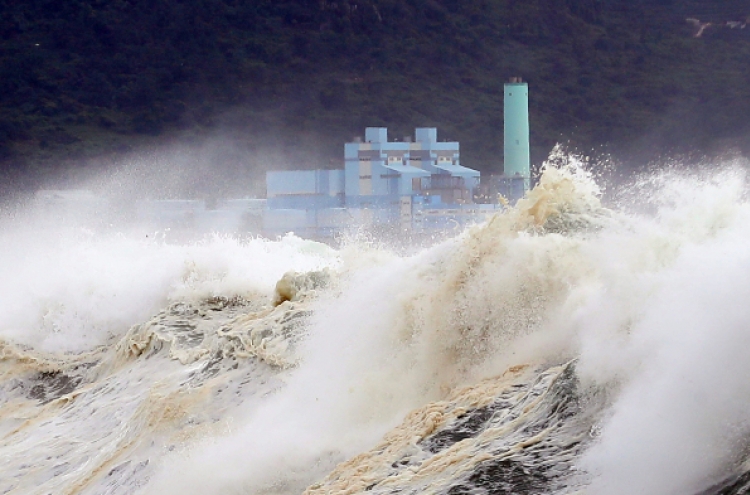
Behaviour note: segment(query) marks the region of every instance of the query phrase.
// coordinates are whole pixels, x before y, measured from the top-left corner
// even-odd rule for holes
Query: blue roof
[[[410,175],[429,176],[430,173],[422,169],[413,166],[407,165],[390,165],[386,164],[384,167],[397,172],[404,175]]]
[[[480,176],[480,172],[476,170],[466,167],[459,165],[450,164],[442,163],[438,163],[433,165],[435,167],[439,169],[444,170],[450,173],[455,176],[471,176],[476,177]]]

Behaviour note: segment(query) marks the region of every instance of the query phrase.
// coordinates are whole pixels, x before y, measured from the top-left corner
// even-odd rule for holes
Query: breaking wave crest
[[[573,159],[560,166],[547,166],[536,188],[512,207],[452,238],[408,256],[375,245],[353,242],[338,250],[288,236],[280,241],[211,239],[187,247],[119,238],[66,237],[60,250],[38,248],[39,232],[14,233],[32,247],[23,251],[6,246],[8,282],[0,282],[6,305],[0,319],[0,493],[88,493],[280,494],[428,493],[458,495],[501,493],[692,494],[742,492],[749,470],[750,286],[750,214],[744,172],[735,164],[709,174],[664,173],[633,184],[642,202],[605,208],[598,185]]]

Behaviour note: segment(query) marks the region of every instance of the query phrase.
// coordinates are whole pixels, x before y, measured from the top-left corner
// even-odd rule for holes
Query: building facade
[[[344,145],[344,170],[267,172],[268,209],[264,218],[264,230],[267,235],[281,235],[290,231],[307,237],[326,238],[353,227],[386,226],[395,230],[416,233],[459,228],[469,222],[477,219],[478,210],[487,211],[492,205],[474,205],[473,197],[480,180],[480,172],[460,165],[459,142],[438,142],[436,128],[417,128],[413,141],[410,137],[402,141],[388,141],[387,128],[374,127],[365,129],[365,136]]]
[[[436,128],[416,128],[414,142],[410,139],[400,142],[387,140],[387,128],[367,128],[364,141],[358,140],[345,144],[345,190],[348,207],[375,204],[402,196],[427,195],[440,195],[443,202],[453,204],[471,204],[474,188],[478,187],[480,172],[460,165],[459,142],[438,142]]]

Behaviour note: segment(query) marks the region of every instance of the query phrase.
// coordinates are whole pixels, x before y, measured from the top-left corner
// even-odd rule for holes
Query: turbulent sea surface
[[[172,244],[161,239],[41,224],[17,217],[3,223],[0,270],[0,494],[244,494],[251,495],[398,494],[485,495],[494,494],[741,494],[750,489],[750,205],[744,170],[737,164],[705,173],[661,173],[633,183],[605,208],[592,177],[573,165],[546,168],[538,186],[521,202],[455,237],[405,254],[357,237],[336,249],[291,235],[276,241],[214,237],[190,244]]]

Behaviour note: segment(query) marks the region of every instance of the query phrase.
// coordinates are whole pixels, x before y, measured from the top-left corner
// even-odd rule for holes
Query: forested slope
[[[530,82],[533,159],[539,161],[559,139],[588,149],[604,145],[623,156],[636,150],[711,150],[729,143],[750,148],[750,31],[741,27],[750,14],[750,6],[745,1],[699,2],[688,0],[361,0],[242,1],[238,0],[68,0],[0,0],[0,159],[7,178],[49,172],[57,167],[178,139],[195,142],[224,133],[244,151],[226,158],[228,170],[244,167],[245,156],[265,145],[284,150],[296,166],[319,167],[339,164],[343,141],[362,133],[365,126],[388,126],[393,137],[410,134],[416,126],[438,126],[440,138],[460,140],[464,164],[494,173],[501,170],[503,81],[517,75]],[[685,18],[713,23],[696,38],[698,28]]]

